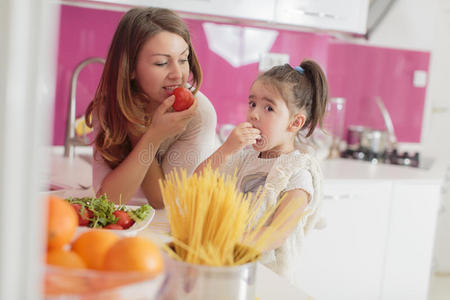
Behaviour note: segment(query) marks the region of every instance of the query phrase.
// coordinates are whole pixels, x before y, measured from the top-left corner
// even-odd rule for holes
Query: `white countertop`
[[[356,180],[382,180],[413,181],[419,183],[423,183],[440,184],[447,169],[446,163],[439,159],[435,159],[429,169],[425,169],[401,166],[382,164],[372,164],[368,162],[349,159],[344,159],[340,158],[338,159],[324,160],[321,164],[323,174],[324,174],[325,181]]]
[[[363,180],[368,180],[411,181],[424,184],[441,184],[447,169],[447,161],[444,159],[435,158],[429,169],[416,168],[401,166],[381,164],[372,164],[368,162],[340,158],[338,159],[325,160],[321,162],[322,171],[326,182],[330,182],[346,180],[356,181]],[[92,175],[90,159],[92,151],[90,147],[77,147],[77,156],[71,160],[62,156],[63,149],[60,145],[52,148],[51,155],[51,170],[47,175],[51,184],[55,187],[60,187],[66,189],[71,188],[92,187]]]

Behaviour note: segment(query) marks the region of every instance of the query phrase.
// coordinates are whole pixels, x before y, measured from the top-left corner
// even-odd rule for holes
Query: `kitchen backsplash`
[[[326,71],[330,87],[330,97],[346,97],[346,125],[362,125],[383,128],[383,119],[374,102],[374,97],[380,96],[391,116],[399,142],[420,143],[425,99],[426,87],[413,87],[414,70],[428,71],[430,54],[426,52],[370,47],[342,42],[326,34],[301,32],[286,30],[276,30],[276,37],[270,48],[270,52],[288,54],[290,63],[296,66],[304,57],[317,60]],[[123,12],[99,10],[62,5],[59,39],[59,44],[53,144],[58,145],[64,144],[65,126],[70,90],[71,77],[76,65],[86,58],[94,56],[106,57],[110,41]],[[204,21],[185,19],[190,29],[193,43],[203,69],[202,92],[208,96],[217,111],[219,125],[230,123],[235,124],[244,120],[247,107],[247,100],[249,87],[258,74],[258,62],[234,66],[223,56],[212,50],[204,30]],[[103,67],[97,63],[86,67],[79,76],[77,92],[77,116],[82,115],[93,96]],[[238,29],[244,29],[244,26],[232,25]],[[241,34],[243,40],[246,34]],[[245,47],[252,47],[246,43]]]

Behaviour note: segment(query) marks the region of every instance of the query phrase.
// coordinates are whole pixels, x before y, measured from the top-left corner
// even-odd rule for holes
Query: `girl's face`
[[[272,85],[257,79],[253,84],[250,90],[249,100],[249,104],[246,121],[250,122],[253,126],[261,131],[262,139],[252,146],[255,150],[260,152],[271,151],[286,153],[293,150],[293,134],[288,130],[290,122],[290,115],[288,107],[279,92]]]
[[[190,71],[188,59],[189,51],[189,46],[181,36],[167,31],[162,31],[146,41],[139,52],[137,58],[136,68],[134,76],[140,87],[151,100],[157,103],[160,103],[172,94],[173,90],[178,87],[186,84]]]

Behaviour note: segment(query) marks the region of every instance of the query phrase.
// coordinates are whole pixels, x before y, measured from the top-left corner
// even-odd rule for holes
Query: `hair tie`
[[[296,66],[293,68],[301,74],[304,74],[304,69],[300,66]]]

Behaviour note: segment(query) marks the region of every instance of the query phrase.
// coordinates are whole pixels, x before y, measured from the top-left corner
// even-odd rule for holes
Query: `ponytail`
[[[310,106],[310,110],[308,112],[308,116],[304,126],[307,128],[309,127],[309,130],[305,137],[311,136],[317,126],[322,127],[323,118],[324,116],[328,99],[328,84],[324,73],[318,64],[311,60],[303,60],[300,66],[304,71],[304,76],[310,80],[311,86],[311,99],[310,103],[306,103],[306,107]]]

